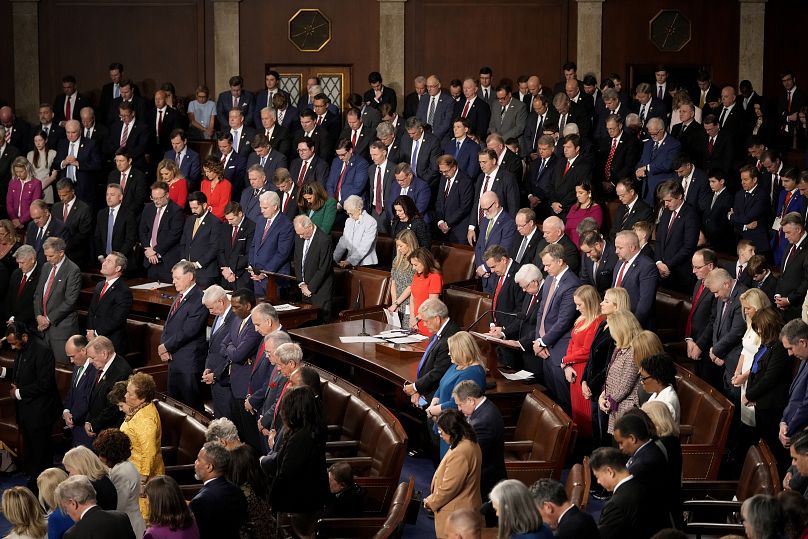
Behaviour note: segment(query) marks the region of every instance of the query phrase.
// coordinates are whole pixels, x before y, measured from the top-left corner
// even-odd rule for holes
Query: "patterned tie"
[[[548,277],[551,281],[544,307],[540,321],[538,334],[540,338],[546,334],[545,327],[545,320],[549,310],[549,307],[553,298],[556,288],[556,277]]]
[[[606,180],[609,181],[611,177],[611,167],[616,149],[618,140],[618,138],[613,138],[610,151],[605,164],[604,171]]]
[[[47,303],[50,295],[52,291],[53,283],[54,282],[57,269],[57,266],[53,265],[44,293],[43,298],[43,315],[47,317]]]
[[[120,142],[120,147],[125,147],[127,143],[129,133],[129,129],[130,127],[128,123],[124,123],[123,126]]]
[[[175,302],[172,306],[168,316],[167,319],[171,318],[175,313],[178,309],[182,301],[183,297],[183,293],[179,293],[175,301]]]
[[[374,209],[377,215],[381,214],[383,209],[383,205],[382,192],[383,188],[382,179],[381,168],[377,166],[377,170],[375,186],[375,190]]]
[[[303,183],[308,169],[308,165],[306,161],[305,160],[302,164],[298,179],[298,186],[301,187]]]
[[[690,337],[692,334],[692,319],[700,298],[705,287],[704,282],[705,281],[701,281],[700,285],[694,298],[686,321],[685,333],[685,337]]]
[[[434,119],[437,97],[433,96],[430,99],[430,103],[427,118],[427,122],[428,124],[432,125]]]

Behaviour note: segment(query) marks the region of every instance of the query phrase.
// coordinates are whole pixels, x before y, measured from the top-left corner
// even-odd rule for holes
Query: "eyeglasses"
[[[640,381],[644,383],[645,382],[649,379],[652,379],[653,377],[649,375],[647,376],[640,376]]]
[[[486,208],[481,206],[481,209],[485,212],[489,211],[496,203],[497,202],[491,202],[493,203]]]

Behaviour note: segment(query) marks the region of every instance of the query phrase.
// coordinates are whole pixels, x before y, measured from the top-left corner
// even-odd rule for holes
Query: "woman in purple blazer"
[[[6,208],[10,219],[16,229],[23,230],[30,220],[30,205],[33,200],[42,199],[42,185],[39,179],[35,178],[32,164],[25,157],[17,157],[12,164],[13,174],[9,184],[6,202]]]
[[[145,539],[199,539],[200,535],[192,513],[184,499],[178,484],[173,478],[163,475],[158,475],[149,480],[145,487],[145,492],[150,510],[147,520],[148,526],[143,537]]]

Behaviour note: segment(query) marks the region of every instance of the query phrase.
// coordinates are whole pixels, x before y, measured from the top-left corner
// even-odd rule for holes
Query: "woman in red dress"
[[[596,332],[604,316],[600,314],[600,298],[596,289],[589,285],[583,285],[578,288],[574,294],[573,299],[580,316],[576,321],[571,333],[571,337],[566,354],[562,360],[565,377],[570,384],[570,396],[572,408],[572,419],[578,426],[580,435],[587,438],[591,438],[591,410],[590,401],[583,396],[581,381],[590,353],[590,348]]]
[[[443,283],[439,264],[434,258],[430,250],[424,247],[419,247],[410,256],[410,261],[415,271],[411,286],[410,307],[410,327],[415,327],[418,310],[421,304],[429,298],[438,298],[442,290]],[[427,328],[423,321],[418,321],[418,330],[422,335],[431,336],[432,334]]]
[[[164,159],[158,165],[157,170],[160,180],[166,182],[169,187],[169,198],[177,204],[181,208],[185,209],[187,204],[188,192],[188,184],[174,161],[169,159]]]
[[[203,163],[202,169],[205,179],[202,180],[201,188],[201,192],[205,194],[207,198],[209,210],[222,221],[224,220],[224,209],[231,198],[232,185],[224,176],[224,172],[223,167],[219,160],[214,157],[210,156]]]

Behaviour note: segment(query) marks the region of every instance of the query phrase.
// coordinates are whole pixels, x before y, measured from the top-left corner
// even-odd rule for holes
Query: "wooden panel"
[[[444,87],[448,88],[450,80],[468,75],[476,76],[483,65],[491,66],[495,83],[503,78],[514,80],[520,75],[539,74],[544,85],[551,86],[562,77],[560,67],[566,60],[568,52],[567,44],[568,0],[536,0],[517,3],[506,0],[494,0],[471,3],[460,0],[410,0],[406,3],[405,76],[405,93],[412,92],[412,79],[417,75],[438,74]]]
[[[61,90],[61,77],[68,73],[76,76],[80,93],[92,94],[96,100],[102,86],[109,81],[107,66],[114,61],[123,63],[126,76],[133,79],[147,98],[164,82],[173,82],[179,95],[192,95],[197,85],[205,81],[205,34],[212,36],[212,32],[205,32],[205,0],[171,0],[130,2],[126,0],[41,0],[40,5],[40,79],[42,100],[51,101]]]
[[[13,36],[11,31],[5,31],[0,34],[0,71],[3,75],[0,78],[0,102],[14,103],[14,77],[12,76],[14,72],[13,59]],[[7,0],[0,0],[0,20],[7,21],[6,28],[10,30],[10,23],[12,15],[11,3]]]
[[[780,74],[786,69],[790,69],[796,74],[798,86],[804,91],[808,84],[808,71],[804,53],[808,50],[808,34],[804,31],[808,24],[808,3],[803,0],[769,0],[766,6],[765,36],[766,46],[764,53],[764,77],[763,94],[776,98],[785,91],[782,86]]]
[[[368,73],[379,69],[379,0],[316,0],[303,4],[295,0],[242,0],[240,4],[241,40],[241,69],[246,87],[252,90],[263,90],[264,65],[332,65],[351,66],[352,80],[349,87],[360,94],[369,88],[367,77]],[[288,21],[299,8],[318,8],[331,22],[332,38],[320,52],[300,52],[288,39]]]

